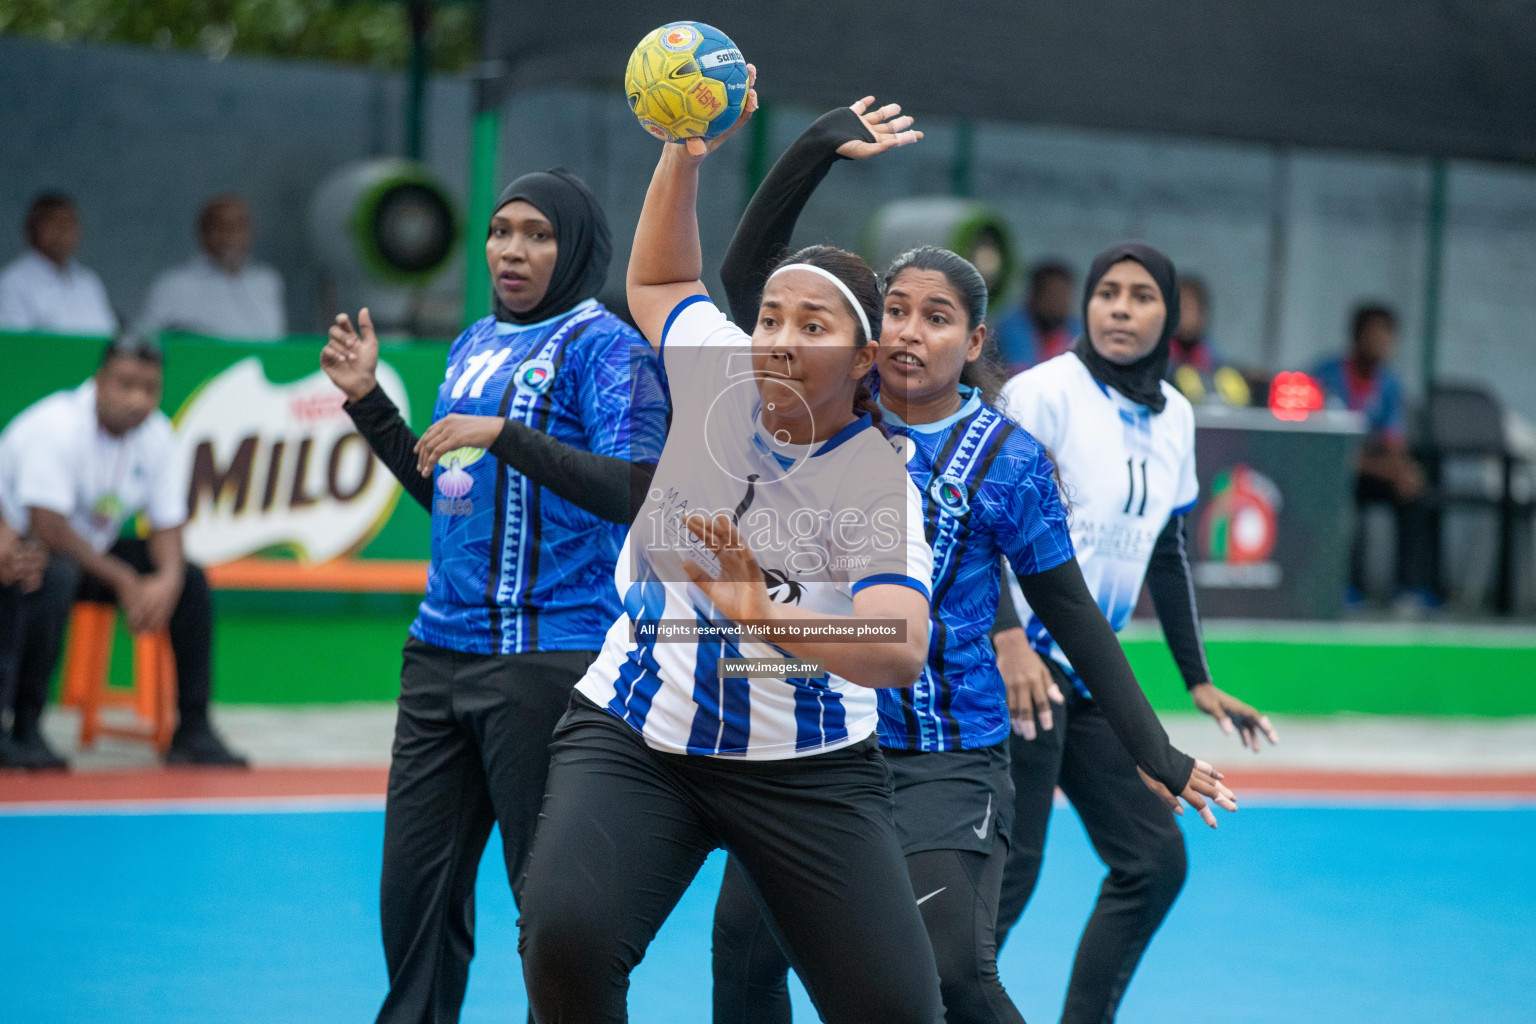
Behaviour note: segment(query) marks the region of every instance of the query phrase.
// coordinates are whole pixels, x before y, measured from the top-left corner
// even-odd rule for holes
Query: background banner
[[[1314,412],[1304,423],[1281,423],[1268,410],[1199,407],[1196,412],[1196,455],[1200,502],[1187,522],[1191,561],[1201,615],[1209,617],[1327,620],[1338,616],[1346,583],[1352,522],[1353,457],[1362,435],[1357,416],[1339,411]]]
[[[419,592],[424,588],[429,545],[428,518],[372,454],[342,408],[343,397],[317,366],[322,338],[296,337],[277,343],[238,343],[176,335],[165,338],[165,391],[161,408],[174,419],[190,485],[186,543],[189,557],[205,566],[216,586],[227,589]],[[0,423],[48,393],[77,386],[95,371],[104,340],[36,335],[7,335],[6,379],[0,389]],[[427,423],[443,372],[446,344],[414,342],[384,345],[378,378],[411,423]]]

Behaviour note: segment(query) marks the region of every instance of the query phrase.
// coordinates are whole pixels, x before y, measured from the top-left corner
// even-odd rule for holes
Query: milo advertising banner
[[[1191,561],[1200,609],[1205,616],[1324,619],[1338,616],[1346,581],[1352,520],[1354,451],[1361,435],[1356,416],[1322,411],[1301,422],[1282,422],[1265,409],[1219,409],[1197,408],[1196,455],[1201,499],[1188,521]]]
[[[183,460],[190,468],[189,517],[184,536],[189,558],[213,566],[275,550],[284,550],[303,563],[323,563],[361,550],[386,522],[402,489],[379,465],[343,408],[344,397],[321,371],[284,385],[270,382],[260,356],[251,355],[225,369],[199,387],[174,415]],[[394,367],[380,364],[379,384],[400,408],[410,408],[406,387]]]
[[[185,542],[189,558],[206,566],[213,584],[224,589],[418,592],[423,589],[429,546],[427,517],[371,452],[342,407],[345,398],[318,367],[322,338],[291,340],[273,344],[235,343],[173,335],[165,340],[165,391],[161,407],[174,421],[189,488]],[[103,340],[9,335],[0,339],[7,347],[7,378],[0,388],[0,415],[6,419],[51,391],[77,386],[95,371]],[[446,345],[416,342],[384,346],[377,379],[412,424],[426,424],[443,374]]]

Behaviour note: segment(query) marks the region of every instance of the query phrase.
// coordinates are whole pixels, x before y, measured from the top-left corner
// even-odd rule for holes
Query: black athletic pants
[[[537,652],[509,655],[472,654],[434,647],[413,638],[406,643],[387,797],[380,899],[382,934],[391,987],[377,1018],[381,1024],[450,1024],[458,1020],[474,949],[474,893],[477,870],[493,824],[499,822],[508,877],[519,903],[525,865],[545,787],[551,734],[568,704],[572,689],[595,656],[595,652]]]
[[[11,707],[14,712],[12,733],[20,738],[36,731],[48,694],[50,681],[59,662],[65,630],[73,604],[78,600],[116,603],[116,594],[107,582],[83,574],[74,560],[57,555],[50,557],[40,589],[25,595],[15,586],[0,588],[0,709]],[[199,566],[187,563],[183,588],[168,625],[177,673],[179,730],[206,728],[211,686],[212,618],[211,590]],[[142,574],[154,570],[146,541],[126,538],[115,543],[110,552]]]
[[[1007,842],[998,835],[989,854],[953,849],[929,850],[906,855],[907,870],[936,959],[946,1024],[1023,1024],[1023,1019],[1006,994],[996,971],[996,906],[1008,849]],[[713,1024],[790,1024],[793,1015],[787,983],[788,961],[775,939],[744,872],[734,857],[728,860],[716,907],[713,932]]]
[[[1026,906],[1038,879],[1055,786],[1059,785],[1079,815],[1096,852],[1109,870],[1077,950],[1062,1018],[1063,1024],[1106,1024],[1112,1020],[1143,951],[1175,901],[1186,875],[1184,839],[1172,811],[1141,782],[1132,759],[1116,738],[1102,712],[1092,700],[1080,696],[1056,663],[1046,662],[1067,700],[1054,708],[1054,728],[1029,741],[1013,736],[1011,752],[1016,801],[1011,850],[1004,878],[997,926],[998,948]]]
[[[1004,989],[996,969],[996,916],[1015,796],[1009,769],[1008,748],[1001,743],[992,747],[943,752],[885,751],[893,785],[895,817],[909,877],[936,960],[947,1024],[1024,1024]],[[714,1024],[787,1024],[792,1016],[786,981],[789,965],[749,893],[744,873],[734,859],[728,862],[716,908],[713,934]]]
[[[1427,505],[1421,498],[1402,499],[1391,484],[1377,477],[1358,475],[1356,481],[1357,520],[1351,545],[1349,583],[1362,593],[1365,589],[1365,540],[1364,515],[1370,505],[1377,504],[1391,505],[1395,515],[1395,582],[1399,590],[1435,589],[1437,585],[1436,557],[1437,547],[1433,518]]]
[[[738,858],[823,1019],[831,1024],[935,1024],[943,1020],[937,971],[896,837],[888,772],[874,738],[830,753],[771,761],[665,754],[650,749],[630,727],[577,694],[554,736],[548,791],[523,893],[520,946],[532,1009],[539,1024],[602,1024],[625,1021],[629,974],[711,850],[722,845]]]

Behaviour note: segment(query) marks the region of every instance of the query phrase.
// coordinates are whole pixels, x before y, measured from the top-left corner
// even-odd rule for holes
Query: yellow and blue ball
[[[738,120],[749,89],[746,62],[733,42],[719,30],[701,22],[684,21],[666,24],[646,35],[631,54],[625,73],[625,91],[631,109],[647,132],[662,141],[677,142],[690,138],[712,139],[729,129]]]

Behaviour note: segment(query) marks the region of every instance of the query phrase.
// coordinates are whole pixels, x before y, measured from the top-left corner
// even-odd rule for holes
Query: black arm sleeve
[[[1140,768],[1177,795],[1183,791],[1193,771],[1194,759],[1173,747],[1134,676],[1116,636],[1087,587],[1075,558],[1048,571],[1020,577],[1020,585],[1030,606],[1092,692],[1115,733]]]
[[[655,464],[635,463],[574,448],[524,424],[507,420],[489,451],[498,459],[558,496],[605,520],[628,526],[644,501],[655,471]]]
[[[379,459],[418,503],[430,513],[432,506],[432,481],[419,474],[414,450],[418,437],[404,421],[395,405],[381,387],[377,386],[358,401],[345,403],[344,408],[361,434]]]
[[[1022,623],[1012,599],[1011,588],[1008,582],[1009,567],[1003,563],[1000,568],[998,607],[994,622],[989,632],[990,637],[1010,629],[1022,628]]]
[[[1179,515],[1171,518],[1156,541],[1146,577],[1146,582],[1169,647],[1187,687],[1191,687],[1210,681],[1211,677],[1205,654],[1190,565],[1188,561],[1184,517]]]
[[[644,499],[656,467],[648,463],[633,463],[576,449],[532,428],[509,420],[491,447],[491,454],[553,493],[606,520],[628,525]],[[432,506],[432,482],[418,473],[414,448],[418,437],[403,420],[391,399],[377,386],[367,396],[344,406],[358,429],[378,457],[418,503],[430,513]]]
[[[756,320],[762,290],[772,265],[788,247],[796,221],[805,204],[838,157],[836,149],[845,142],[857,140],[874,141],[874,137],[860,117],[847,107],[838,107],[819,118],[780,157],[756,191],[737,228],[720,271],[732,320],[750,332]]]

